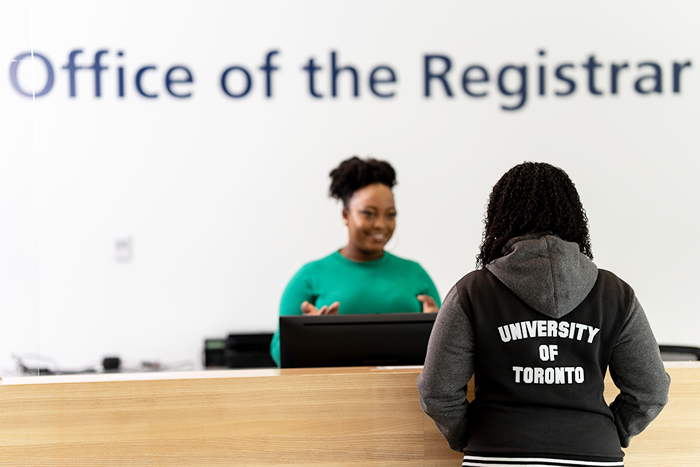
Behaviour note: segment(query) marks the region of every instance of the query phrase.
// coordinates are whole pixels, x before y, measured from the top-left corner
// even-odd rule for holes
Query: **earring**
[[[346,218],[344,221],[345,226],[346,225],[348,225],[348,221]]]

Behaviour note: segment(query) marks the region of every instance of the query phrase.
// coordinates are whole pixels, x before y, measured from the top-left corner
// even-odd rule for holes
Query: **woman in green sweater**
[[[396,211],[392,188],[396,183],[395,170],[386,162],[372,159],[362,160],[356,157],[344,161],[331,172],[330,196],[343,202],[342,214],[343,220],[348,229],[348,242],[346,246],[324,258],[306,264],[295,274],[286,287],[281,300],[280,315],[358,314],[422,312],[437,312],[440,305],[438,292],[428,273],[416,262],[400,258],[383,250],[392,236],[396,225]],[[271,357],[280,366],[279,330],[274,334],[271,344]]]

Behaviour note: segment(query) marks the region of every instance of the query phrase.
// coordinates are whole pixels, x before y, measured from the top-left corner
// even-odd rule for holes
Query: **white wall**
[[[696,21],[700,8],[695,1],[483,2],[444,1],[262,2],[86,2],[60,0],[4,3],[0,8],[0,54],[7,65],[0,79],[2,148],[0,168],[0,373],[13,370],[10,353],[47,355],[67,370],[95,364],[105,355],[120,355],[125,362],[199,360],[204,338],[238,332],[274,330],[281,291],[297,268],[342,246],[346,240],[338,205],[327,198],[328,171],[351,154],[388,159],[398,171],[399,228],[388,250],[423,263],[442,293],[474,267],[487,197],[493,184],[510,167],[525,160],[550,162],[565,169],[577,185],[589,217],[596,264],[617,273],[635,288],[660,342],[700,345],[696,330],[700,324],[693,293],[698,277],[699,248],[697,131],[700,107],[700,43]],[[8,72],[12,59],[32,48],[51,62],[56,77],[51,91],[33,101],[14,90]],[[527,100],[515,111],[519,96],[505,96],[498,90],[498,74],[505,65],[527,66]],[[430,98],[424,95],[424,56],[449,56],[452,99],[434,79]],[[233,65],[246,67],[253,78],[250,94],[237,100],[221,91],[221,73]],[[359,98],[353,98],[349,73],[339,74],[337,98],[330,97],[329,52],[336,51],[339,65],[355,65],[360,75]],[[76,71],[76,97],[69,97],[68,55],[78,48],[75,64],[88,67],[102,49],[101,97],[95,98],[95,72],[89,68]],[[469,85],[487,97],[470,97],[462,90],[461,75],[467,66],[479,64],[488,70],[490,82]],[[369,91],[369,72],[380,64],[392,67],[398,80],[376,88],[395,97],[379,98]],[[662,93],[639,94],[634,82],[653,70],[642,62],[655,62],[662,68]],[[175,92],[193,95],[176,99],[165,90],[165,72],[176,64],[188,67],[194,82],[172,86]],[[127,262],[115,261],[114,241],[125,235],[133,238],[133,259]],[[323,68],[315,78],[320,100],[309,95],[308,73],[301,69],[311,58]],[[272,49],[280,52],[272,58],[272,99],[265,96],[265,74],[259,69]],[[32,61],[18,64],[17,79],[24,90],[32,89]],[[602,66],[595,71],[596,96],[589,91],[586,64],[592,54]],[[139,94],[133,81],[138,70],[151,64],[157,68],[143,73],[143,91],[159,95],[151,100]],[[573,63],[562,72],[576,82],[576,91],[565,97],[566,83],[554,77],[557,66]],[[34,85],[41,90],[46,82],[46,67],[38,58],[34,64]],[[617,94],[611,94],[611,63],[624,63]],[[688,63],[680,75],[680,92],[673,92],[673,62]],[[118,97],[118,66],[125,69],[125,97]],[[541,64],[546,69],[545,96],[539,95],[538,75]],[[518,90],[518,74],[511,69],[503,86]],[[240,72],[228,84],[241,91]]]

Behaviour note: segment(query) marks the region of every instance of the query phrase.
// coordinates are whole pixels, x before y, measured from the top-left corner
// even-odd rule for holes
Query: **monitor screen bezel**
[[[423,365],[428,341],[437,313],[384,313],[378,314],[304,315],[280,316],[279,324],[280,334],[280,359],[282,368],[377,366],[406,366]],[[334,338],[329,338],[331,332]]]

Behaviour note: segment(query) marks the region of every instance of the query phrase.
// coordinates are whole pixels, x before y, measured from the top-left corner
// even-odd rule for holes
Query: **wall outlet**
[[[128,262],[132,261],[133,257],[133,236],[129,235],[122,235],[115,238],[114,246],[115,260],[118,262]]]

